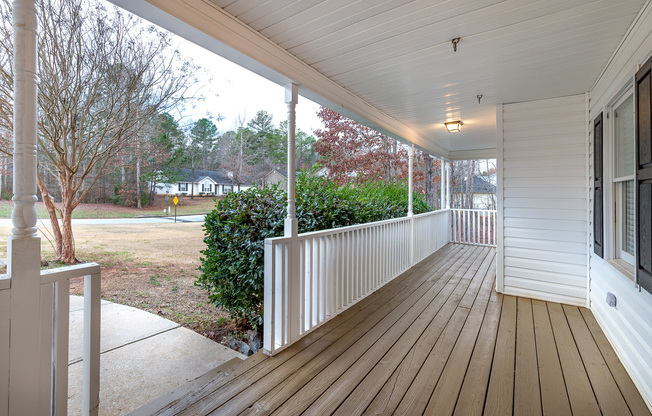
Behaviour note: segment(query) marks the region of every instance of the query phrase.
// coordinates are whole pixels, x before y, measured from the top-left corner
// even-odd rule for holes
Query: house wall
[[[273,184],[278,184],[279,189],[287,190],[287,178],[277,171],[273,171],[267,175],[264,179],[264,185],[265,187],[269,186]]]
[[[179,195],[181,194],[190,196],[190,184],[188,184],[188,192],[178,192],[178,184],[174,184],[161,184],[157,185],[156,195],[164,195],[166,194]],[[223,184],[214,184],[213,187],[214,190],[217,186],[217,191],[213,194],[219,196],[224,195],[223,190]],[[237,192],[238,190],[244,191],[252,187],[251,185],[241,185],[239,190],[238,185],[233,185],[233,191]],[[199,192],[201,192],[201,184],[195,183],[194,186],[194,195],[199,195]]]
[[[586,130],[587,117],[586,96],[581,95],[499,106],[498,111],[498,216],[503,220],[499,227],[499,250],[497,290],[504,293],[584,306],[587,304],[587,244],[588,186]]]
[[[592,311],[625,367],[642,394],[648,405],[652,410],[652,318],[652,295],[644,291],[639,291],[631,280],[609,261],[593,254],[592,244],[590,250],[590,303]],[[652,53],[652,3],[648,2],[642,11],[598,80],[590,92],[590,121],[609,106],[618,94],[629,85],[633,85],[633,78],[639,64],[648,59]],[[593,243],[593,202],[591,198],[588,230],[590,236],[589,241]],[[608,306],[606,302],[607,291],[617,296],[617,306],[613,308]],[[593,173],[593,134],[591,130],[589,147],[591,164],[590,173]],[[613,240],[613,233],[607,228],[605,232],[605,243]],[[613,192],[605,182],[605,194]],[[605,123],[605,139],[610,123]],[[607,243],[606,252],[610,251]]]

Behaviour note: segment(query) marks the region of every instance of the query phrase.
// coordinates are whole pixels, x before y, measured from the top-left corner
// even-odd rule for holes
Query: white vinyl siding
[[[587,239],[586,232],[588,211],[586,126],[587,120],[585,94],[555,99],[504,105],[499,111],[502,127],[498,154],[502,159],[499,164],[503,187],[500,204],[503,215],[503,225],[501,241],[502,268],[499,272],[504,293],[580,305],[587,304]]]
[[[652,410],[652,319],[652,294],[637,289],[632,280],[607,261],[593,254],[593,246],[590,250],[590,299],[591,309],[605,334],[641,393],[647,404]],[[616,97],[625,90],[631,88],[638,65],[648,59],[652,53],[652,3],[648,2],[639,15],[635,24],[628,33],[600,78],[590,92],[590,119],[592,120],[601,112],[605,112]],[[607,292],[613,293],[617,299],[617,305],[614,309],[606,303]],[[605,243],[612,242],[616,237],[605,233]],[[589,149],[593,149],[593,135],[591,131]],[[588,231],[592,233],[593,225],[589,224]],[[592,221],[592,211],[587,218]]]

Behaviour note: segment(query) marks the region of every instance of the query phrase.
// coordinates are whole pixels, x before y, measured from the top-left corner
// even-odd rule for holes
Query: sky
[[[245,123],[254,117],[257,111],[264,110],[273,116],[272,120],[275,126],[287,118],[287,106],[285,102],[285,91],[283,87],[269,81],[205,49],[177,36],[180,52],[205,69],[198,74],[202,86],[200,93],[206,98],[202,102],[198,102],[194,108],[186,108],[183,113],[182,125],[204,117],[213,117],[213,121],[220,131],[230,130],[238,125],[238,120],[244,118]],[[296,109],[296,116],[297,128],[312,135],[313,130],[323,127],[320,120],[316,114],[319,109],[319,105],[299,95],[299,99]],[[217,121],[217,115],[224,117],[222,121]]]

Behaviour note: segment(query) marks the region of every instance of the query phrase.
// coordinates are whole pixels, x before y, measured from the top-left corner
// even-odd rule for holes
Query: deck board
[[[542,405],[542,411],[544,416],[568,416],[572,415],[571,409],[566,389],[559,358],[546,303],[542,301],[534,300],[532,304],[534,320],[537,354]]]
[[[579,352],[561,304],[548,303],[548,308],[556,344],[559,355],[567,391],[569,396],[572,411],[574,415],[597,415],[601,414],[598,404]]]
[[[627,416],[631,415],[630,411],[609,370],[592,336],[589,331],[578,307],[573,306],[563,305],[563,308],[572,331],[586,370],[591,381],[592,387],[599,405],[604,414],[616,416]]]
[[[168,400],[164,397],[134,413],[138,415],[335,414],[340,415],[377,414],[486,415],[573,415],[651,414],[589,310],[541,301],[502,295],[495,292],[495,248],[450,244],[273,357],[257,354],[231,368],[216,372],[213,379],[182,397],[177,393]]]
[[[517,323],[516,346],[515,372],[514,389],[514,414],[528,416],[538,416],[542,414],[541,407],[541,401],[539,381],[539,374],[532,307],[532,300],[525,298],[517,298]]]

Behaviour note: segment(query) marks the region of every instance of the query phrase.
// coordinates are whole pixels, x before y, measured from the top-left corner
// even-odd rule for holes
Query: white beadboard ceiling
[[[495,154],[496,139],[495,105],[572,95],[589,91],[646,2],[640,0],[262,0],[111,0],[118,4],[278,83],[294,82],[300,85],[302,95],[441,156],[455,158]],[[464,123],[462,133],[446,133],[442,123],[460,118]],[[451,39],[459,37],[458,50],[454,53]]]

